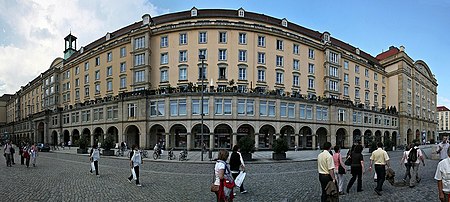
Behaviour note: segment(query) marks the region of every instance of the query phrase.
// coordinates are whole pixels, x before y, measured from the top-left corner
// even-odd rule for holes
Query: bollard
[[[209,160],[212,160],[212,150],[208,150],[208,154]]]

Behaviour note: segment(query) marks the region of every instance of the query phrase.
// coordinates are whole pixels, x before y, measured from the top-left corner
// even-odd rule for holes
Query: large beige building
[[[326,141],[347,147],[357,140],[368,144],[375,140],[396,145],[410,142],[424,132],[427,139],[435,139],[437,126],[436,113],[437,82],[429,67],[421,60],[415,61],[406,54],[404,47],[392,47],[375,57],[351,45],[332,37],[330,33],[311,30],[288,21],[240,9],[236,10],[209,9],[200,11],[194,7],[190,10],[153,17],[145,13],[140,21],[106,34],[92,43],[77,49],[76,37],[70,33],[65,39],[64,58],[56,58],[49,69],[21,88],[7,104],[7,125],[0,130],[12,134],[15,139],[26,138],[36,142],[58,143],[77,140],[82,134],[90,138],[91,142],[100,141],[107,135],[113,135],[118,142],[125,141],[148,148],[161,141],[169,147],[193,149],[199,148],[201,137],[201,112],[203,108],[204,120],[203,139],[210,148],[230,148],[243,136],[251,136],[256,142],[257,149],[270,149],[275,137],[286,137],[291,147],[314,148]],[[204,100],[201,104],[202,86],[204,90]]]

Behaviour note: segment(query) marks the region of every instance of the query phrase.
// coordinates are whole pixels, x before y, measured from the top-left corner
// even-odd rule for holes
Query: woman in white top
[[[96,176],[99,177],[98,168],[98,161],[100,157],[100,154],[97,144],[94,144],[90,152],[90,162],[93,162],[94,163],[95,173],[96,171]],[[90,171],[92,174],[92,167]]]
[[[131,175],[128,179],[128,180],[131,184],[131,180],[135,179],[136,183],[137,187],[141,187],[141,185],[139,181],[139,169],[142,164],[142,158],[139,151],[139,147],[136,145],[134,145],[132,146],[133,154],[130,160],[130,166],[132,170],[133,173]],[[135,178],[134,177],[135,174]]]
[[[232,202],[234,197],[232,192],[226,201],[226,199],[224,188],[224,184],[223,182],[225,179],[226,172],[230,172],[228,166],[226,162],[229,156],[229,152],[226,150],[220,150],[218,154],[218,158],[215,165],[215,176],[214,185],[218,185],[220,189],[216,192],[215,192],[217,199],[218,202],[221,202],[228,201]]]
[[[408,157],[410,149],[414,146],[411,144],[409,145],[407,145],[404,152],[401,160],[400,163],[401,165],[402,163],[404,164],[406,169],[405,174],[403,179],[403,183],[404,181],[405,183],[408,176],[410,180],[411,179],[410,168],[411,170],[411,165],[408,161]]]

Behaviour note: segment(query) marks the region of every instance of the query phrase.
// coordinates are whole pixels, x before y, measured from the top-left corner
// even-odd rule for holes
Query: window
[[[112,67],[110,66],[108,67],[107,68],[107,76],[112,76]]]
[[[134,45],[135,49],[139,49],[144,48],[145,44],[145,37],[138,37],[140,38],[136,38],[134,41]]]
[[[103,119],[103,108],[96,108],[98,109],[93,109],[93,119],[94,121],[98,121]]]
[[[110,120],[113,119],[117,119],[118,117],[118,106],[111,106],[113,107],[109,107],[105,108],[108,110],[106,110],[107,112],[106,119]]]
[[[126,62],[122,62],[121,64],[120,62],[120,72],[122,73],[126,71]]]
[[[110,53],[107,53],[107,62],[111,62],[112,60],[112,52],[108,52]]]
[[[160,82],[167,82],[168,80],[168,70],[166,69],[162,70],[160,72]]]
[[[374,80],[377,81],[378,81],[378,74],[376,73],[374,73]]]
[[[86,62],[84,65],[84,70],[87,71],[89,70],[89,62]]]
[[[309,78],[308,81],[308,88],[310,89],[314,89],[314,79],[313,78]]]
[[[275,101],[269,101],[268,104],[268,115],[272,117],[274,117],[276,113],[275,106]]]
[[[260,116],[270,116],[274,117],[275,115],[275,103],[274,101],[260,100],[260,105],[259,110]]]
[[[343,122],[347,120],[344,119],[346,118],[345,115],[345,109],[339,109],[338,112],[338,120],[339,122]]]
[[[306,117],[306,105],[302,104],[300,104],[299,107],[299,111],[300,119],[305,119]]]
[[[386,89],[383,85],[382,90],[382,94],[385,94],[386,90]]]
[[[359,66],[357,65],[355,65],[355,72],[358,73],[359,73]]]
[[[349,62],[348,61],[344,61],[344,69],[348,70],[349,68]]]
[[[183,51],[179,51],[179,62],[187,62],[187,51],[185,50]]]
[[[367,80],[365,80],[365,88],[368,89],[369,89],[369,81]]]
[[[224,66],[219,66],[219,80],[225,80],[227,77],[227,70],[226,72],[227,68]]]
[[[161,64],[168,64],[168,53],[167,52],[165,53],[161,53],[160,65]]]
[[[297,75],[293,75],[293,84],[291,85],[295,86],[299,86],[299,76]]]
[[[281,72],[276,72],[276,83],[279,84],[283,84],[284,83],[283,80],[284,80],[283,77],[283,73]]]
[[[248,60],[246,58],[247,54],[247,51],[245,50],[239,50],[239,60],[240,62],[244,62]]]
[[[265,36],[258,36],[258,46],[261,47],[265,47]]]
[[[276,49],[279,50],[283,50],[283,41],[281,40],[277,40],[276,43]]]
[[[258,64],[265,64],[265,53],[259,52],[258,53]]]
[[[287,103],[285,102],[281,102],[280,105],[280,117],[287,117]]]
[[[85,75],[84,78],[84,84],[88,84],[89,82],[89,75]]]
[[[369,92],[366,91],[365,94],[365,101],[369,101]]]
[[[126,88],[126,77],[121,77],[120,80],[120,88]]]
[[[207,59],[207,49],[199,49],[199,55],[198,53],[199,57],[201,55],[205,56],[205,60],[204,58],[205,62]]]
[[[145,71],[143,70],[139,71],[136,71],[134,76],[135,78],[135,83],[144,82],[145,80]]]
[[[309,49],[308,52],[308,56],[310,59],[314,59],[315,57],[314,49]]]
[[[317,120],[328,120],[328,108],[326,107],[317,106],[316,109],[316,115]]]
[[[183,66],[179,68],[179,80],[183,81],[187,80],[187,67],[185,66]]]
[[[258,69],[258,81],[260,82],[264,82],[265,80],[265,70],[262,69]]]
[[[160,44],[161,48],[168,47],[168,36],[162,36],[161,39]]]
[[[344,96],[349,96],[349,90],[348,86],[344,86]]]
[[[136,63],[133,65],[138,66],[143,65],[144,63],[145,54],[143,53],[141,54],[139,54],[135,55],[134,59],[134,63]]]
[[[344,82],[347,83],[349,82],[349,76],[346,72],[344,75]]]
[[[202,79],[202,75],[203,75],[203,79],[206,79],[207,78],[207,74],[206,67],[203,67],[199,66],[199,74],[198,79],[200,80]]]
[[[228,58],[226,57],[227,55],[227,50],[225,49],[219,49],[219,58],[218,56],[219,60],[220,61],[224,61]]]
[[[360,90],[359,89],[355,89],[355,98],[358,98],[359,100],[360,96]]]
[[[199,99],[193,99],[192,102],[192,115],[201,115],[200,106],[201,100]],[[203,114],[205,115],[209,114],[209,107],[208,109],[209,103],[209,98],[208,100],[207,98],[203,100]]]
[[[238,104],[237,111],[238,115],[244,115],[253,116],[254,114],[254,100],[252,99],[238,99]]]
[[[170,100],[170,115],[173,116],[179,116],[186,115],[186,99],[179,99],[177,100]]]
[[[181,33],[179,36],[179,44],[182,45],[186,45],[187,43],[187,34],[185,33]]]
[[[359,78],[360,77],[355,77],[355,85],[358,86],[360,85]]]
[[[312,105],[306,105],[306,119],[312,119]]]
[[[375,83],[374,86],[374,91],[377,92],[378,90],[378,84]]]
[[[199,43],[207,43],[207,32],[199,32]]]
[[[99,94],[100,92],[100,84],[95,84],[95,94]]]
[[[75,69],[75,75],[78,75],[80,71],[80,69],[78,65]]]
[[[215,115],[231,115],[232,111],[232,100],[230,99],[225,99],[219,98],[221,99],[215,99]]]
[[[121,48],[120,49],[120,56],[121,58],[126,56],[126,49],[127,48],[123,47]]]
[[[310,63],[308,65],[308,73],[310,74],[314,74],[315,70],[315,65]]]
[[[137,105],[133,103],[130,103],[126,106],[128,106],[128,118],[133,118],[137,117]]]
[[[164,100],[159,100],[157,101],[151,101],[150,104],[150,116],[164,116],[165,112],[164,110],[165,110]]]
[[[338,68],[333,66],[330,66],[329,71],[329,75],[333,77],[339,77],[338,74]]]
[[[98,70],[96,71],[95,72],[95,80],[100,80],[100,71]]]
[[[85,90],[85,97],[89,97],[89,87],[85,87],[84,92]]]
[[[283,67],[283,56],[281,56],[277,55],[276,58],[276,66],[279,67]]]
[[[246,35],[247,37],[246,33],[239,33],[239,44],[246,44]]]
[[[87,111],[82,111],[82,120],[83,122],[87,122],[90,121],[90,110],[85,110]]]
[[[80,83],[80,81],[78,77],[76,80],[75,78],[75,87],[79,87]]]
[[[219,43],[227,43],[227,33],[225,32],[219,32]]]
[[[247,80],[247,74],[246,67],[239,67],[238,72],[239,70],[238,75],[239,76],[238,79],[241,80]]]
[[[336,64],[339,64],[339,54],[330,51],[329,56],[329,61]]]
[[[95,66],[99,66],[100,64],[100,57],[96,57],[95,60]]]
[[[293,54],[294,54],[298,55],[299,53],[299,45],[297,44],[293,44]]]
[[[332,91],[336,91],[337,93],[338,89],[338,82],[336,81],[330,80],[329,83],[329,90]]]
[[[365,76],[368,77],[369,77],[369,71],[366,67],[365,72]]]
[[[299,60],[294,59],[293,62],[293,69],[295,70],[299,70]]]

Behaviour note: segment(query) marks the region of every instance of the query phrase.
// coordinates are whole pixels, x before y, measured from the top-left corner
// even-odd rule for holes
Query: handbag
[[[346,171],[342,165],[339,165],[338,170],[338,174],[346,174]]]
[[[211,192],[218,192],[219,190],[219,185],[214,185],[216,184],[212,183],[210,188]]]
[[[351,166],[352,162],[351,156],[349,157],[348,157],[344,163],[345,165],[350,166]]]

